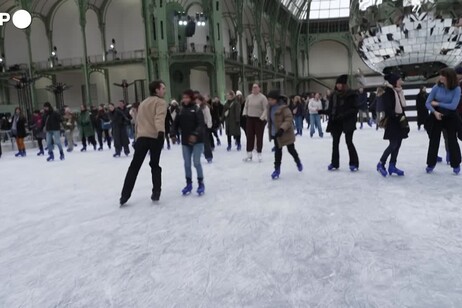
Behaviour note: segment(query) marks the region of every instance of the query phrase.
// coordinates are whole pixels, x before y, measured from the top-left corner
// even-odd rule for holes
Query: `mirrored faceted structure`
[[[454,67],[462,62],[462,0],[351,0],[350,30],[360,56],[370,68],[380,73],[387,73],[391,71],[400,72],[405,76],[415,79],[427,79],[437,75],[439,70],[444,67]]]

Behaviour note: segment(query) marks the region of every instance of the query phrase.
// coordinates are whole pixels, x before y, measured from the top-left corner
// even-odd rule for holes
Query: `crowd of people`
[[[317,132],[321,139],[324,135],[320,117],[328,121],[326,131],[332,135],[332,155],[327,170],[332,171],[340,168],[339,143],[344,133],[349,156],[349,169],[353,172],[359,171],[359,156],[353,141],[359,114],[360,130],[364,122],[371,126],[384,128],[384,139],[390,141],[377,163],[377,171],[383,176],[393,175],[404,176],[404,171],[397,168],[398,155],[404,139],[408,138],[410,130],[406,111],[406,101],[402,87],[404,83],[400,75],[388,74],[382,87],[368,96],[364,89],[354,90],[348,88],[348,75],[337,77],[335,88],[324,95],[316,93],[286,97],[277,90],[270,90],[265,97],[258,83],[253,84],[251,94],[245,98],[240,91],[229,91],[224,102],[192,90],[183,91],[180,103],[174,100],[169,105],[164,101],[165,85],[161,80],[150,83],[150,96],[142,102],[128,106],[120,100],[117,107],[111,104],[88,108],[82,104],[79,114],[75,114],[67,107],[61,112],[55,111],[50,103],[45,103],[42,111],[36,110],[29,124],[20,107],[16,108],[9,128],[16,141],[18,150],[17,157],[27,156],[24,141],[29,128],[38,144],[40,156],[48,152],[48,161],[54,160],[53,150],[55,145],[59,148],[60,160],[65,158],[61,138],[63,134],[68,153],[75,147],[74,130],[78,128],[82,146],[80,151],[85,152],[90,144],[95,151],[101,151],[106,143],[109,149],[113,143],[115,150],[114,157],[120,157],[122,150],[127,157],[130,153],[130,138],[135,152],[125,180],[119,204],[124,205],[130,198],[141,165],[149,151],[153,186],[151,199],[155,201],[159,200],[161,192],[161,169],[159,162],[164,143],[169,150],[172,144],[181,144],[184,163],[186,185],[181,192],[186,195],[193,191],[192,165],[196,170],[199,196],[205,193],[204,176],[201,160],[203,154],[207,162],[212,163],[215,146],[221,146],[220,137],[224,129],[227,139],[227,151],[242,150],[242,131],[246,138],[246,155],[242,161],[251,162],[256,151],[257,161],[262,162],[264,132],[267,128],[269,137],[274,143],[274,170],[270,177],[278,179],[281,171],[282,149],[286,145],[299,171],[303,171],[303,165],[295,148],[296,135],[303,135],[304,121],[310,130],[310,138]],[[462,114],[461,93],[462,67],[441,69],[438,81],[429,94],[423,86],[417,97],[417,123],[419,131],[423,126],[429,137],[426,172],[431,173],[443,158],[437,155],[442,133],[446,146],[446,161],[453,169],[454,174],[460,174],[461,155],[457,137],[462,138]],[[46,149],[42,143],[46,138]]]

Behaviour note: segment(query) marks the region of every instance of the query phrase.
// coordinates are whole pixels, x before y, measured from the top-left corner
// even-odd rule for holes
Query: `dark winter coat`
[[[401,103],[396,101],[395,93],[393,89],[389,87],[385,87],[385,92],[382,96],[385,115],[388,119],[383,138],[386,140],[397,140],[404,139],[408,137],[408,132],[407,132],[401,128],[400,120],[403,114],[396,114],[395,109],[396,105]]]
[[[167,110],[165,122],[165,132],[168,133],[170,132],[172,124],[173,124],[173,119],[169,109],[168,107]]]
[[[217,129],[219,128],[223,120],[223,111],[224,107],[223,106],[220,102],[217,102],[212,104],[211,112],[212,120],[212,129],[216,130]]]
[[[91,120],[90,113],[89,111],[82,111],[79,116],[78,121],[79,132],[81,137],[87,137],[94,136],[95,134],[93,124]]]
[[[234,99],[230,101],[228,100],[224,106],[224,110],[226,127],[226,133],[227,135],[236,136],[240,136],[241,132],[240,126],[241,106],[239,102],[235,99]]]
[[[189,138],[191,135],[196,136],[197,140],[196,143],[203,143],[203,139],[205,127],[204,117],[201,109],[195,104],[192,102],[187,105],[183,105],[179,113],[174,121],[170,134],[172,137],[176,137],[179,130],[181,134],[182,145],[189,145]]]
[[[428,95],[427,93],[419,93],[416,98],[417,118],[418,125],[424,125],[429,115],[429,112],[425,105]]]
[[[110,123],[111,120],[108,113],[107,113],[103,110],[99,110],[96,117],[99,129],[97,130],[102,130],[103,128],[103,123]]]
[[[127,113],[123,110],[119,108],[115,108],[114,111],[109,114],[109,116],[112,122],[112,127],[117,129],[121,129],[125,127],[129,124],[130,124],[130,119],[127,115]]]
[[[16,126],[16,131],[11,133],[13,134],[13,136],[17,138],[25,138],[27,134],[26,131],[26,120],[24,116],[19,114]],[[16,115],[13,116],[13,122],[14,120],[14,119]]]
[[[40,115],[33,115],[30,129],[32,130],[33,134],[36,139],[44,139],[45,137],[44,131],[43,130],[44,126],[43,117]]]
[[[327,111],[329,118],[328,125],[326,130],[327,132],[340,131],[346,133],[356,130],[357,115],[358,113],[357,96],[356,91],[348,90],[344,92],[334,91],[332,95],[329,100],[329,108]]]
[[[304,117],[304,107],[302,103],[301,102],[297,104],[294,104],[292,108],[292,113],[294,117]]]
[[[375,99],[375,109],[377,113],[382,112],[384,112],[383,99],[382,100],[383,93],[381,96],[377,96]]]
[[[51,109],[47,112],[49,113],[45,112],[45,114],[43,120],[47,132],[56,131],[60,131],[61,129],[61,115],[57,112]]]
[[[274,123],[271,118],[271,106],[268,106],[268,115],[267,115],[270,140],[272,139],[272,128],[274,124],[275,129],[276,133],[279,129],[285,130],[282,136],[277,138],[279,148],[295,143],[295,137],[293,119],[292,112],[289,107],[285,104],[279,100],[278,105],[281,107],[275,112],[274,119]]]
[[[368,103],[367,92],[359,93],[358,91],[358,105],[359,109],[363,111],[367,111],[368,109]]]

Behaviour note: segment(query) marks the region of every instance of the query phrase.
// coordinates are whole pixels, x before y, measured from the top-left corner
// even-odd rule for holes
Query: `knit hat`
[[[397,81],[402,78],[401,77],[401,76],[397,74],[393,73],[392,73],[385,75],[384,79],[390,83],[391,85],[396,86]]]
[[[242,96],[243,95],[241,91],[239,90],[236,91],[236,96],[240,96],[238,95]]]
[[[345,75],[341,75],[337,78],[336,83],[337,84],[347,84],[348,80],[348,75],[344,74]]]
[[[281,97],[281,94],[279,90],[272,90],[267,94],[267,98],[278,99]]]
[[[455,68],[455,71],[457,75],[462,75],[462,66],[459,66]]]

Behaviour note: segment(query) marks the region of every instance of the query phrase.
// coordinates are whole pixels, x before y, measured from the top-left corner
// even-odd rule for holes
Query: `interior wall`
[[[76,2],[71,0],[67,0],[58,8],[53,21],[53,46],[57,46],[57,51],[58,59],[83,58],[83,42],[79,19],[79,11]]]
[[[32,58],[34,62],[38,62],[47,61],[50,55],[50,52],[48,43],[48,39],[46,33],[45,25],[42,20],[38,18],[34,18],[31,27],[31,38]]]
[[[97,101],[92,101],[92,105],[106,104],[108,101],[106,86],[105,81],[104,74],[97,72],[95,72],[90,75],[90,84],[94,84],[96,85],[97,97]]]
[[[60,72],[56,74],[56,81],[59,82],[64,83],[69,86],[72,86],[68,90],[64,91],[63,96],[64,100],[64,104],[69,106],[72,110],[76,111],[79,110],[80,106],[83,102],[82,97],[82,92],[81,87],[84,83],[83,73],[79,71],[71,71],[69,72]]]
[[[203,94],[210,94],[211,91],[210,86],[210,79],[206,71],[203,71],[195,69],[191,69],[190,76],[190,83],[191,89],[196,90]]]
[[[144,79],[146,78],[144,65],[140,64],[133,64],[131,65],[127,65],[109,68],[109,81],[111,97],[112,102],[116,102],[121,99],[123,99],[123,93],[122,88],[114,85],[113,83],[120,84],[124,78],[130,83],[138,79]],[[134,84],[128,88],[129,103],[133,103],[135,100],[135,95]]]
[[[10,22],[5,24],[5,37],[4,41],[5,47],[5,57],[7,66],[11,66],[17,64],[28,64],[28,48],[26,36],[24,31],[18,29]]]
[[[116,49],[119,53],[128,51],[143,50],[145,44],[143,19],[142,18],[142,9],[140,0],[126,0],[122,1],[111,1],[107,11],[105,23],[106,39],[107,40],[106,45],[109,46],[113,37],[116,42]]]
[[[98,23],[98,19],[96,13],[92,10],[88,10],[86,13],[86,28],[85,28],[87,44],[87,52],[88,56],[98,55],[102,55],[103,51],[101,33],[99,29]]]
[[[309,55],[309,73],[312,75],[321,77],[324,76],[336,76],[342,74],[348,73],[348,54],[347,50],[344,46],[339,43],[332,41],[324,41],[315,44],[310,48]]]

